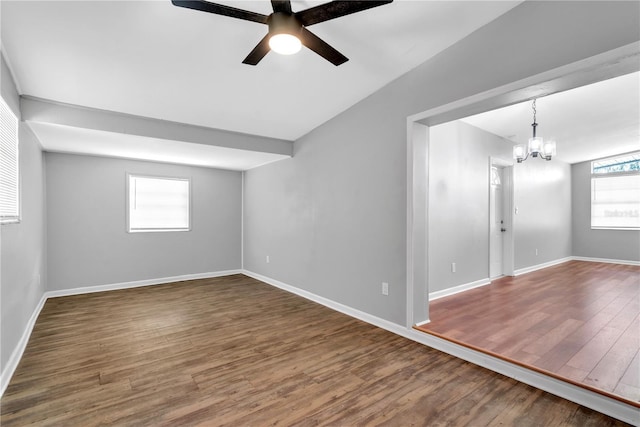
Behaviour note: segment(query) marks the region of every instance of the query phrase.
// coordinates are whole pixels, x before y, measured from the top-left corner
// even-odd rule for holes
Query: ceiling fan
[[[306,27],[319,23],[393,2],[393,0],[372,1],[334,1],[320,5],[298,12],[292,12],[291,0],[271,0],[273,11],[269,16],[203,0],[172,0],[173,5],[177,6],[260,23],[268,25],[269,29],[268,33],[256,46],[243,61],[244,64],[257,65],[270,50],[285,54],[292,54],[298,52],[302,44],[338,67],[349,59],[308,30]]]

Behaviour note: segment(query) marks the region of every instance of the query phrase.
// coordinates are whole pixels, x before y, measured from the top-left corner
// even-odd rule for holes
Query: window
[[[6,223],[19,222],[20,218],[19,188],[19,161],[18,120],[6,103],[4,99],[0,98],[0,223]]]
[[[185,178],[163,178],[128,174],[128,232],[184,231],[190,230],[190,180]]]
[[[640,229],[640,151],[612,158],[604,159],[592,162],[591,189],[591,227],[595,229]]]

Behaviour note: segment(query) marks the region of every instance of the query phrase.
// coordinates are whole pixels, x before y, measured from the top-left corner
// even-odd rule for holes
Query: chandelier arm
[[[529,158],[529,154],[531,154],[527,152],[526,156],[523,158],[516,161],[519,163],[521,163],[525,161]]]

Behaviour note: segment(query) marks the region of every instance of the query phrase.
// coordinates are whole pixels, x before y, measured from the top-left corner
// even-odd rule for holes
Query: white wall
[[[489,156],[509,161],[513,145],[509,141],[460,121],[430,127],[429,158],[429,226],[428,230],[429,248],[429,293],[489,278]],[[456,273],[451,272],[451,262],[456,262]]]
[[[47,240],[48,266],[48,290],[61,290],[187,275],[241,269],[241,208],[242,174],[238,172],[196,167],[77,155],[46,153],[46,180],[48,231]],[[163,176],[190,177],[192,194],[192,229],[188,232],[126,233],[125,197],[127,173]]]
[[[406,155],[406,118],[411,115],[611,50],[638,41],[638,15],[640,11],[638,2],[525,2],[316,129],[295,143],[294,158],[246,172],[245,181],[245,268],[399,324],[404,324],[406,319]],[[384,280],[390,283],[390,296],[380,295],[380,285]],[[527,260],[516,258],[516,268]],[[265,263],[265,255],[270,255],[271,263]]]
[[[43,155],[39,144],[35,137],[24,123],[20,121],[19,132],[21,223],[0,225],[0,366],[2,370],[2,384],[6,381],[7,365],[27,328],[30,319],[44,293],[46,273],[44,199]],[[11,75],[2,56],[0,74],[2,97],[20,119],[18,95]]]
[[[572,165],[571,172],[573,185],[572,194],[573,220],[573,255],[581,257],[607,259],[611,260],[640,261],[640,231],[634,230],[615,230],[591,229],[590,215],[591,205],[591,165],[589,161]]]

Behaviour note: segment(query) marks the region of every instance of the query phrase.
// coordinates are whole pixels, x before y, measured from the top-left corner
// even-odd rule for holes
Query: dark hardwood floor
[[[33,425],[70,426],[115,425],[235,425],[239,426],[294,425],[484,426],[489,425],[535,426],[620,426],[625,424],[604,415],[406,339],[242,275],[50,299],[43,308],[24,355],[1,401],[0,423],[3,427]]]
[[[441,337],[536,369],[621,399],[639,407],[640,391],[640,266],[577,261],[572,261],[519,276],[501,278],[486,286],[432,301],[429,308],[431,322],[418,328]]]

